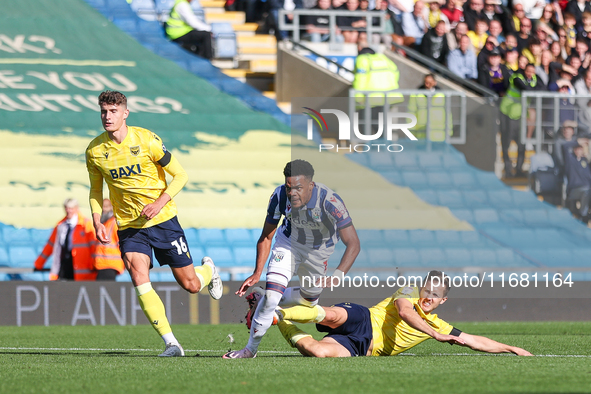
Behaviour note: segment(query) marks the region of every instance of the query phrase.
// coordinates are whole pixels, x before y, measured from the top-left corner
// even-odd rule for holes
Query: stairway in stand
[[[274,84],[274,79],[277,67],[277,62],[276,58],[277,50],[276,40],[274,36],[263,34],[257,34],[258,23],[245,23],[245,13],[240,11],[224,11],[224,0],[202,0],[201,5],[204,10],[207,23],[222,22],[230,23],[237,35],[237,45],[238,51],[237,62],[222,60],[213,60],[212,64],[221,69],[225,74],[248,84],[259,90],[268,97],[275,99]]]

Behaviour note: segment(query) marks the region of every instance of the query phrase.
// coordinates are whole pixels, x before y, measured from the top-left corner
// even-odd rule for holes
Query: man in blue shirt
[[[477,66],[477,58],[470,46],[471,44],[470,38],[466,35],[463,35],[460,40],[460,44],[458,48],[449,53],[447,60],[447,64],[450,71],[464,79],[477,79],[478,75]]]

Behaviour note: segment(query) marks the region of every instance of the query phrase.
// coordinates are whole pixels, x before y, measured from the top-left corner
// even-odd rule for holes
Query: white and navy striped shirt
[[[278,224],[282,216],[286,216],[278,230],[277,237],[285,237],[289,241],[295,242],[315,250],[334,247],[340,238],[337,231],[352,225],[352,221],[342,199],[334,192],[323,184],[315,182],[310,201],[304,206],[293,212],[287,195],[285,185],[277,187],[270,199],[266,220],[270,224]]]

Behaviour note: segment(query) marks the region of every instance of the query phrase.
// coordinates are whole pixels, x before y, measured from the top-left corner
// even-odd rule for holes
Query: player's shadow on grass
[[[47,351],[43,352],[39,351],[1,351],[0,355],[8,354],[15,355],[30,355],[61,356],[75,356],[98,357],[122,357],[145,358],[150,358],[157,357],[157,353],[136,354],[131,352],[120,351],[98,352],[77,352],[73,351],[69,352],[51,352]],[[184,358],[191,358],[195,357],[202,358],[220,358],[226,353],[222,352],[214,355],[210,354],[205,355],[203,354],[186,354]],[[262,355],[258,357],[266,358],[273,357],[273,358],[288,357],[303,357],[298,354],[270,354],[268,355]]]

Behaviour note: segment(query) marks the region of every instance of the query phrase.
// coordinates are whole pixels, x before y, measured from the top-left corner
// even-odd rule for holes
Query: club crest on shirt
[[[140,152],[141,151],[140,146],[132,146],[134,147],[130,147],[130,151],[133,156],[138,156],[138,155]]]
[[[275,252],[274,255],[273,260],[276,262],[280,262],[284,257],[284,253],[282,252]]]
[[[584,169],[585,168],[587,167],[587,163],[585,161],[581,161],[581,165]]]
[[[321,212],[321,208],[317,207],[313,209],[312,208],[311,215],[313,220],[318,221],[320,220]]]
[[[162,144],[162,149],[165,154],[167,151],[167,150],[164,144]]]

